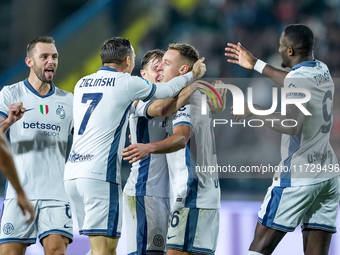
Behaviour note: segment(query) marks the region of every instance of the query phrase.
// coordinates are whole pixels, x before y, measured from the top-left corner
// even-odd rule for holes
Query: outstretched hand
[[[230,47],[226,47],[225,50],[226,51],[225,56],[233,58],[232,60],[228,58],[227,62],[237,64],[247,69],[254,69],[254,66],[257,60],[251,53],[242,46],[240,42],[236,45],[231,43],[226,44]]]

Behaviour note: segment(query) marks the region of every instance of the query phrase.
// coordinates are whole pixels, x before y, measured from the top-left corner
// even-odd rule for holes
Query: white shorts
[[[148,196],[129,196],[124,193],[124,213],[125,217],[127,238],[127,255],[136,255],[158,253],[156,254],[166,253],[166,241],[165,243],[168,227],[169,216],[170,210],[169,199],[160,197]]]
[[[301,223],[302,229],[318,229],[333,233],[336,233],[336,220],[339,204],[339,191],[340,187],[338,178],[333,178],[317,184],[304,186],[290,187],[269,186],[268,190],[258,215],[258,221],[263,225],[268,227],[286,232],[292,232]]]
[[[191,252],[194,254],[214,254],[216,248],[219,229],[219,209],[208,209],[186,208],[180,208],[172,211],[168,230],[167,243],[167,249],[172,249],[187,252]]]
[[[37,236],[41,240],[51,234],[56,234],[67,237],[71,244],[73,237],[73,226],[71,210],[68,202],[52,200],[31,200],[35,211],[35,217],[33,221],[25,224],[26,219],[17,203],[17,199],[4,200],[3,213],[1,219],[1,225],[0,244],[7,243],[16,243],[35,244]]]
[[[83,178],[68,180],[64,182],[66,192],[77,218],[79,230],[79,234],[90,235],[100,235],[112,237],[120,237],[121,233],[122,219],[122,193],[121,186],[117,184],[93,179]]]

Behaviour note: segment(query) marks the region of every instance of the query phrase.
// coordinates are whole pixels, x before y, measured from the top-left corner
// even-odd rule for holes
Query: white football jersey
[[[130,196],[153,196],[169,198],[170,197],[169,184],[169,175],[166,158],[166,154],[149,154],[147,157],[132,164],[131,172],[124,188],[124,193]],[[134,142],[143,143],[150,143],[160,141],[167,137],[165,126],[166,124],[165,117],[151,117],[147,115],[147,107],[154,101],[143,102],[140,100],[134,112],[130,116],[130,131],[133,144]],[[136,136],[136,141],[134,141],[134,136]]]
[[[220,189],[217,171],[212,173],[205,171],[211,167],[217,168],[217,163],[214,134],[212,124],[211,114],[209,110],[207,115],[201,115],[201,93],[197,90],[190,98],[190,103],[187,104],[174,114],[168,117],[167,130],[172,136],[174,127],[184,125],[191,127],[192,135],[185,148],[175,152],[167,154],[167,160],[170,172],[170,182],[172,193],[172,209],[184,207],[207,209],[216,209],[220,208]]]
[[[166,84],[152,84],[138,77],[134,77],[127,73],[122,73],[112,68],[103,66],[96,73],[86,76],[79,80],[75,87],[74,94],[74,138],[69,158],[66,164],[64,180],[68,180],[78,178],[91,178],[110,182],[120,184],[121,180],[120,172],[122,159],[121,154],[123,148],[125,144],[127,122],[131,105],[134,100],[141,99],[145,101],[155,98],[164,98],[173,96],[177,93],[185,86],[191,83],[193,77],[192,72],[188,75],[183,75],[172,80]]]
[[[334,90],[334,84],[329,71],[326,65],[319,61],[307,61],[294,66],[292,70],[286,77],[284,81],[284,87],[288,88],[300,88],[307,89],[311,94],[311,99],[305,105],[306,109],[312,114],[305,116],[301,130],[297,135],[282,135],[281,148],[281,160],[279,168],[284,170],[275,174],[274,183],[283,187],[308,185],[321,182],[325,180],[339,175],[339,167],[337,158],[330,144],[330,133],[333,117],[332,113]],[[304,93],[287,93],[285,98],[305,98]]]
[[[9,130],[9,137],[14,160],[16,165],[20,181],[29,199],[51,199],[68,201],[64,189],[63,178],[68,139],[73,127],[72,112],[73,97],[72,93],[61,90],[51,84],[52,89],[47,95],[42,96],[36,92],[27,79],[13,85],[5,86],[0,93],[0,115],[7,119],[9,107],[12,103],[22,102],[26,110],[22,118],[12,125]],[[6,189],[6,198],[15,198],[16,194],[11,184],[9,182]]]

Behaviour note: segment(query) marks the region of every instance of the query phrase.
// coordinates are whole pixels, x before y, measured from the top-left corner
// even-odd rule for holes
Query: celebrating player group
[[[46,254],[66,254],[68,244],[72,242],[72,210],[77,220],[80,234],[88,236],[91,248],[89,255],[114,255],[122,230],[127,232],[127,255],[166,254],[214,254],[217,246],[219,228],[229,228],[219,223],[220,193],[218,173],[196,172],[196,166],[217,166],[217,159],[211,111],[222,112],[226,104],[226,89],[214,88],[223,81],[217,80],[211,84],[199,80],[206,72],[204,60],[192,45],[181,43],[171,43],[166,51],[155,49],[143,55],[141,77],[130,76],[135,66],[135,51],[129,40],[114,36],[103,43],[100,53],[102,64],[98,71],[81,78],[75,85],[74,94],[58,89],[53,83],[58,65],[58,53],[52,37],[41,36],[28,43],[25,62],[30,69],[28,78],[12,85],[6,86],[0,91],[0,167],[12,183],[6,186],[0,234],[1,254],[22,255],[38,238]],[[297,126],[267,125],[272,129],[282,134],[280,167],[308,164],[308,156],[316,152],[328,156],[316,158],[314,163],[327,167],[339,164],[329,141],[332,122],[332,107],[334,84],[326,64],[314,59],[314,35],[306,25],[294,24],[286,27],[280,36],[279,47],[283,67],[291,67],[290,73],[276,68],[256,58],[240,44],[228,43],[225,49],[228,62],[259,72],[285,88],[307,89],[312,98],[303,105],[312,115],[304,115],[295,104],[288,104],[285,116],[276,111],[269,116],[256,115],[258,119],[274,118],[280,120],[284,118],[296,120]],[[328,254],[332,233],[336,233],[336,220],[340,197],[339,172],[297,174],[290,171],[275,174],[260,209],[253,241],[247,254],[271,254],[287,232],[291,232],[301,223],[304,254]],[[121,182],[122,159],[132,164],[130,174],[124,188]],[[208,100],[207,114],[202,114],[202,93],[217,96],[219,100]],[[238,121],[254,116],[246,103],[244,115],[232,114]],[[302,99],[307,96],[303,93],[287,93],[287,99]],[[7,133],[12,157],[9,153],[1,132]],[[124,149],[128,125],[130,130],[130,145]],[[126,229],[122,229],[123,213]],[[253,105],[258,110],[264,110],[259,105]],[[9,165],[3,164],[4,159],[9,160]]]

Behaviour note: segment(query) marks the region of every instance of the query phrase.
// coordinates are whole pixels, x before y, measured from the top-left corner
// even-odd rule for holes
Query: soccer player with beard
[[[46,254],[66,254],[66,250],[73,237],[71,212],[67,197],[64,190],[63,177],[68,138],[73,128],[72,113],[73,97],[71,93],[58,89],[53,83],[58,64],[58,53],[52,37],[42,36],[30,42],[27,47],[27,55],[25,62],[30,69],[28,78],[12,85],[6,86],[0,91],[0,118],[2,122],[1,128],[3,132],[8,131],[8,135],[11,145],[11,149],[21,183],[28,198],[32,202],[35,212],[35,217],[33,221],[25,225],[25,219],[21,212],[13,186],[9,182],[6,189],[3,214],[1,220],[1,232],[0,236],[1,254],[15,254],[20,255],[24,254],[27,246],[35,243],[38,236]]]
[[[291,88],[290,93],[286,93],[286,99],[304,100],[307,95],[299,90],[293,94],[295,88],[301,88],[310,93],[311,99],[303,104],[311,115],[306,115],[293,104],[287,105],[285,116],[278,111],[266,116],[255,115],[260,119],[277,119],[275,125],[268,125],[268,127],[282,134],[281,147],[281,161],[278,168],[284,168],[289,170],[275,173],[272,185],[269,187],[258,215],[258,221],[255,231],[255,235],[248,252],[249,255],[271,254],[287,232],[292,232],[300,223],[302,229],[304,254],[324,255],[328,253],[332,234],[336,232],[336,220],[339,204],[339,163],[330,143],[330,132],[332,125],[332,113],[334,89],[334,83],[326,64],[314,58],[314,34],[307,26],[299,24],[293,24],[287,26],[282,33],[279,42],[279,50],[282,60],[282,67],[289,67],[293,69],[288,73],[275,68],[256,58],[240,44],[228,44],[225,55],[232,58],[227,60],[248,69],[253,69],[263,74],[285,88]],[[236,121],[253,115],[246,104],[244,115],[235,115]],[[294,119],[296,124],[286,127],[279,125],[283,119]],[[263,110],[260,106],[254,105],[256,110]]]

